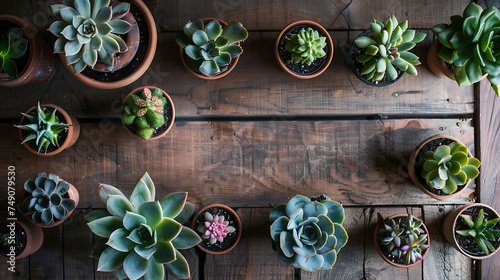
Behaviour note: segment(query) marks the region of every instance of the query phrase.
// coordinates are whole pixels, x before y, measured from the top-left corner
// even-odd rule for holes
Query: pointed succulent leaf
[[[183,255],[177,250],[175,250],[176,256],[175,254],[176,260],[170,263],[165,263],[165,267],[169,273],[173,275],[175,277],[181,279],[189,279],[190,277],[190,272],[188,264]]]
[[[296,229],[298,228],[300,223],[303,221],[304,213],[303,209],[301,208],[299,208],[292,214],[286,228],[289,230]]]
[[[209,61],[203,61],[199,69],[199,71],[203,74],[207,76],[212,76],[217,74],[220,73],[220,70],[216,62],[212,60],[207,60]]]
[[[329,212],[328,211],[327,207],[323,204],[319,202],[316,201],[310,202],[304,204],[302,207],[304,211],[304,217],[317,217],[321,215],[325,215]]]
[[[117,19],[122,18],[129,12],[130,8],[130,3],[121,3],[113,7],[112,8],[112,15],[113,13],[112,19]]]
[[[110,236],[106,244],[107,245],[113,248],[118,251],[123,252],[128,252],[136,246],[136,244],[128,239],[127,238],[128,234],[129,236],[129,231],[124,228],[120,228],[116,230],[110,235]]]
[[[149,201],[143,203],[138,207],[137,212],[147,220],[147,224],[151,227],[154,228],[161,222],[162,222],[163,217],[162,210],[160,203],[157,201]]]
[[[175,218],[176,221],[182,224],[184,224],[188,222],[191,218],[193,215],[195,211],[195,206],[193,203],[187,202],[186,202],[182,210]]]
[[[204,25],[202,21],[198,19],[197,20],[193,20],[188,22],[184,27],[183,29],[186,35],[190,37],[192,37],[194,33],[198,30],[202,30],[204,29]]]
[[[179,215],[184,207],[187,197],[188,193],[186,192],[174,192],[164,197],[160,202],[161,207],[163,212],[163,217],[175,218],[178,214]]]
[[[74,3],[75,8],[79,13],[81,15],[85,17],[86,18],[90,18],[91,16],[91,5],[89,0],[75,0]]]
[[[148,263],[148,267],[145,274],[144,275],[144,280],[149,280],[164,279],[164,267],[162,264],[158,263],[155,261],[149,261]]]
[[[138,227],[142,224],[144,224],[147,222],[146,218],[136,213],[127,211],[124,217],[123,218],[123,224],[126,229],[130,231]]]
[[[156,231],[158,236],[158,240],[160,241],[169,242],[179,235],[183,226],[181,224],[174,220],[170,218],[166,217],[164,217],[161,222],[156,228]]]
[[[183,226],[180,233],[172,240],[172,243],[176,249],[187,249],[192,247],[201,242],[201,239],[196,232],[191,229],[187,227]]]
[[[97,271],[105,272],[109,272],[114,271],[122,266],[124,261],[128,254],[128,253],[121,252],[114,249],[110,247],[107,248],[107,249],[103,251],[99,258],[98,266]]]
[[[105,210],[99,209],[95,210],[94,210],[89,213],[85,215],[85,219],[89,222],[91,222],[104,217],[111,216],[111,214]]]
[[[154,200],[155,196],[155,187],[153,182],[148,173],[146,172],[141,178],[134,189],[134,190],[130,198],[131,203],[136,207],[137,207],[143,203],[146,202]]]
[[[95,234],[101,237],[108,238],[111,234],[113,232],[117,229],[121,228],[122,226],[122,220],[116,217],[112,216],[106,216],[88,223],[88,225],[94,234]]]
[[[134,251],[131,251],[127,256],[123,262],[123,267],[126,274],[130,279],[138,279],[143,276],[146,272],[148,264],[148,260],[143,258]]]
[[[72,23],[72,20],[74,16],[78,16],[79,14],[74,8],[70,7],[67,7],[59,9],[59,14],[64,21],[70,24]]]
[[[322,256],[320,255],[314,255],[310,257],[306,257],[299,255],[295,256],[295,260],[298,266],[303,269],[307,271],[314,271],[319,269],[323,266],[324,260]]]
[[[133,213],[134,209],[133,205],[129,202],[127,198],[120,195],[109,195],[108,197],[106,206],[109,213],[121,219],[125,216],[127,210]]]
[[[314,247],[314,246],[309,245],[305,245],[301,247],[297,246],[293,246],[293,251],[299,255],[306,257],[310,257],[316,255],[316,251]]]
[[[131,27],[132,27],[130,23],[124,20],[119,19],[115,19],[108,22],[108,23],[111,27],[113,30],[112,32],[116,34],[125,34],[130,31]]]
[[[366,48],[371,45],[376,45],[377,43],[377,42],[370,38],[365,36],[361,36],[356,39],[355,39],[354,43],[355,43],[357,47],[362,48]]]
[[[285,212],[286,210],[286,215],[290,217],[297,209],[302,208],[305,203],[311,202],[312,201],[308,198],[304,196],[300,195],[297,195],[290,199],[286,207]]]
[[[161,263],[170,263],[176,260],[176,250],[171,242],[167,242],[159,241],[156,246],[157,250],[154,254],[154,258],[156,262]]]
[[[136,253],[143,258],[149,260],[149,259],[157,250],[157,248],[155,246],[158,244],[154,244],[154,246],[146,246],[142,244],[141,244],[139,245],[138,245],[133,248]]]
[[[110,21],[112,16],[112,8],[108,6],[109,7],[103,7],[100,9],[99,10],[96,15],[93,19],[97,25],[102,24],[100,23],[105,23]]]

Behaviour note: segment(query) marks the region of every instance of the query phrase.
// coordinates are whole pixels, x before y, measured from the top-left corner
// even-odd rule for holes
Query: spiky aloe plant
[[[161,126],[165,123],[164,110],[164,106],[167,101],[161,90],[157,88],[150,89],[145,86],[140,94],[131,94],[127,99],[124,106],[122,108],[121,118],[123,123],[129,125],[135,123],[138,128],[137,132],[140,137],[145,140],[149,139],[153,134],[155,129]]]
[[[431,29],[443,46],[437,55],[446,62],[453,65],[453,72],[456,82],[460,85],[470,85],[481,80],[482,76],[486,73],[489,81],[497,96],[500,96],[499,86],[500,84],[500,61],[498,56],[500,55],[500,12],[494,5],[484,10],[477,4],[471,2],[465,9],[462,15],[455,15],[451,17],[451,24],[438,24]]]
[[[459,235],[471,237],[478,246],[486,255],[490,253],[496,252],[498,249],[493,246],[489,241],[495,241],[500,235],[500,231],[494,229],[492,228],[498,224],[499,218],[487,219],[485,218],[485,214],[483,209],[481,209],[474,222],[471,216],[467,217],[464,215],[459,215],[465,222],[469,227],[469,229],[459,230],[456,231]]]
[[[28,136],[23,141],[21,145],[29,141],[35,141],[35,143],[38,148],[39,153],[43,147],[46,153],[50,146],[55,147],[59,146],[60,133],[68,128],[69,124],[61,123],[56,115],[57,109],[55,109],[50,113],[41,108],[39,102],[37,108],[28,114],[21,113],[31,124],[19,125],[13,125],[16,127],[29,132]]]
[[[273,242],[273,248],[281,259],[297,268],[299,268],[309,271],[331,269],[336,261],[338,252],[347,243],[348,237],[347,233],[342,225],[344,218],[344,211],[342,205],[323,196],[317,199],[311,200],[311,198],[300,195],[296,195],[287,203],[280,204],[273,208],[270,214],[270,219],[272,223],[270,231]]]
[[[109,6],[111,0],[95,0],[91,2],[90,0],[64,0],[62,4],[51,5],[52,12],[59,19],[50,26],[49,31],[58,37],[54,45],[54,53],[65,53],[68,65],[72,65],[76,73],[83,71],[87,65],[93,68],[98,59],[104,63],[109,65],[113,65],[115,60],[115,54],[119,52],[124,52],[128,49],[125,41],[118,35],[125,34],[130,30],[131,26],[127,21],[120,19],[128,13],[130,7],[130,3],[121,3],[112,7]]]
[[[60,180],[59,176],[51,173],[48,176],[44,173],[38,173],[35,180],[28,179],[24,184],[24,188],[27,193],[29,193],[24,200],[18,207],[19,211],[24,215],[32,215],[31,217],[34,222],[38,224],[42,224],[46,226],[51,226],[56,220],[63,221],[68,218],[70,212],[75,209],[76,205],[74,200],[66,196],[69,189],[69,185],[65,180]]]
[[[313,29],[310,27],[306,29],[304,28],[301,29],[298,34],[294,34],[290,36],[290,41],[285,45],[285,49],[292,53],[292,59],[294,63],[298,63],[310,65],[312,62],[318,58],[324,57],[327,54],[322,50],[326,45],[326,37],[320,35],[318,31]]]
[[[427,151],[424,156],[425,161],[423,165],[423,169],[420,176],[425,179],[428,186],[435,189],[440,189],[447,194],[453,194],[457,189],[457,185],[463,185],[469,180],[476,178],[478,176],[479,172],[480,161],[473,157],[468,157],[468,149],[463,145],[458,142],[454,142],[448,145],[442,145],[437,147],[435,151]]]
[[[364,65],[360,74],[368,80],[375,81],[380,81],[386,76],[392,80],[396,79],[398,75],[395,66],[402,71],[412,75],[418,75],[415,66],[420,64],[419,57],[409,51],[415,47],[416,43],[420,42],[426,37],[426,33],[415,32],[415,30],[408,29],[408,21],[406,20],[399,24],[394,14],[383,23],[377,20],[371,23],[371,32],[374,38],[363,36],[358,37],[354,42],[358,48],[365,49],[363,54],[356,57],[356,60]]]
[[[188,249],[199,243],[201,239],[196,232],[182,225],[182,223],[187,222],[194,211],[194,205],[186,202],[187,193],[183,192],[169,194],[159,201],[155,201],[155,185],[146,172],[137,184],[129,199],[118,188],[104,184],[99,185],[99,195],[107,210],[95,210],[84,217],[89,221],[88,225],[93,232],[102,238],[96,244],[90,256],[99,258],[97,271],[114,272],[118,279],[138,279],[142,277],[146,279],[164,279],[164,269],[174,276],[181,279],[188,279],[190,275],[188,263],[178,249]]]
[[[16,64],[13,60],[14,59],[22,57],[26,52],[28,45],[28,40],[25,36],[24,33],[20,27],[9,28],[5,33],[0,34],[0,72],[5,72],[11,77],[17,78],[18,74],[18,70]]]
[[[243,53],[243,49],[237,44],[248,37],[248,33],[241,23],[237,22],[229,22],[227,26],[223,27],[217,20],[209,21],[206,26],[201,20],[194,20],[188,22],[184,27],[184,33],[180,34],[176,39],[177,44],[184,49],[187,56],[187,65],[194,71],[200,73],[206,76],[215,76],[227,70],[232,60]]]

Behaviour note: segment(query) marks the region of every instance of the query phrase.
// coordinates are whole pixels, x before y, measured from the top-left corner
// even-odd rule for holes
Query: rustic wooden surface
[[[158,199],[173,191],[188,191],[191,199],[202,204],[223,203],[235,208],[242,219],[244,232],[239,245],[231,252],[223,256],[207,255],[195,249],[183,251],[190,264],[192,279],[308,279],[473,279],[477,275],[477,279],[497,279],[500,274],[500,254],[478,264],[461,255],[446,242],[441,228],[445,215],[457,206],[479,200],[500,210],[500,178],[498,174],[500,147],[499,101],[485,81],[475,87],[459,87],[452,81],[434,76],[427,67],[425,55],[434,38],[429,30],[435,24],[449,22],[449,17],[462,12],[469,0],[416,1],[368,0],[284,0],[262,1],[249,0],[177,1],[145,0],[157,20],[159,46],[153,63],[144,76],[129,86],[115,90],[99,90],[80,84],[65,68],[57,57],[57,70],[52,80],[39,85],[0,89],[0,171],[15,165],[18,185],[39,171],[55,172],[75,185],[80,193],[80,204],[72,216],[60,227],[44,230],[45,242],[40,252],[17,262],[16,274],[5,274],[6,262],[0,262],[0,275],[7,275],[7,279],[113,279],[113,274],[96,272],[97,262],[89,258],[90,248],[97,238],[86,226],[83,216],[86,209],[103,207],[96,192],[99,181],[120,187],[128,196],[142,174],[147,170],[156,184]],[[349,241],[332,270],[312,273],[298,270],[281,262],[271,248],[269,233],[269,205],[284,202],[297,193],[309,195],[325,194],[344,204],[347,218],[344,225],[349,235]],[[368,27],[373,18],[382,19],[393,13],[401,20],[408,19],[410,27],[429,34],[414,50],[421,59],[417,77],[406,75],[396,84],[381,88],[366,86],[353,73],[348,62],[349,49],[355,37]],[[424,139],[440,132],[459,138],[482,160],[481,175],[461,196],[443,201],[434,200],[421,193],[410,181],[407,171],[408,160],[413,148]],[[234,71],[223,79],[209,82],[193,77],[181,64],[174,38],[189,19],[209,16],[241,21],[250,32],[249,38],[243,43],[244,53]],[[286,24],[299,19],[315,20],[327,28],[335,44],[334,58],[328,70],[318,78],[301,82],[289,77],[276,66],[273,48],[278,33]],[[57,104],[78,118],[81,124],[81,135],[74,147],[50,158],[33,156],[19,145],[16,129],[11,125],[19,120],[20,113],[39,101]],[[387,215],[410,212],[424,220],[431,234],[431,249],[422,263],[410,269],[395,269],[380,258],[373,245],[376,212]],[[170,94],[177,110],[176,123],[167,136],[156,142],[141,142],[126,134],[119,120],[118,109],[123,97],[131,90],[142,85],[158,86]],[[19,16],[34,26],[50,45],[55,37],[45,31],[53,19],[48,5],[59,1],[18,0],[2,3],[2,12]],[[482,6],[500,5],[500,1],[478,0]],[[0,194],[0,209],[6,209],[6,197]],[[0,182],[6,182],[6,172],[0,172]]]

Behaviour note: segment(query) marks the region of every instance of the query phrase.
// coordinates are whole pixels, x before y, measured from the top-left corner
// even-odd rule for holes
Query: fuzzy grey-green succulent
[[[63,221],[66,220],[69,214],[76,206],[75,201],[66,196],[69,189],[69,185],[66,181],[62,180],[56,175],[51,173],[48,176],[44,173],[38,173],[35,180],[28,179],[24,184],[24,189],[28,194],[24,200],[18,207],[19,211],[24,215],[31,215],[32,220],[38,224],[42,224],[46,226],[50,226],[57,220]]]
[[[52,12],[59,19],[50,26],[49,31],[58,37],[54,45],[54,53],[64,53],[67,61],[68,65],[72,65],[76,73],[80,73],[87,65],[93,68],[98,59],[104,63],[109,65],[113,65],[115,58],[115,53],[127,51],[127,46],[125,42],[119,35],[127,33],[131,29],[131,24],[121,18],[125,16],[128,12],[130,7],[130,3],[120,3],[111,8],[110,4],[110,0],[95,0],[91,2],[90,0],[64,0],[62,4],[51,5]]]
[[[344,218],[344,212],[343,208],[340,204],[325,197],[317,199],[311,200],[311,198],[300,195],[296,195],[287,203],[280,204],[273,208],[270,215],[271,224],[270,231],[273,242],[273,248],[281,259],[297,268],[299,268],[309,271],[331,269],[336,261],[338,252],[347,243],[348,237],[347,233],[342,225]]]

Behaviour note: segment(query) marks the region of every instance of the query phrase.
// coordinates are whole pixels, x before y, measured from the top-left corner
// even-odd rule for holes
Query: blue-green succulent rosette
[[[317,199],[300,195],[296,195],[287,203],[280,204],[274,207],[270,214],[270,219],[272,223],[270,231],[273,242],[273,248],[281,259],[297,268],[303,269],[307,271],[324,270],[331,269],[335,263],[340,249],[346,245],[349,236],[342,225],[345,217],[343,208],[341,204],[324,197]]]

